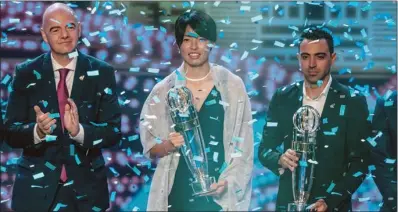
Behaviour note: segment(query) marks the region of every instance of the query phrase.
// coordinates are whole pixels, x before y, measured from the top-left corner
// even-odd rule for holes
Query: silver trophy
[[[299,108],[295,113],[293,117],[293,135],[292,148],[296,153],[299,158],[298,165],[294,170],[292,174],[292,183],[294,203],[288,203],[288,211],[307,211],[307,202],[309,198],[313,182],[314,169],[317,162],[315,157],[316,143],[316,133],[319,128],[319,124],[320,116],[316,109],[308,105],[306,105]]]
[[[215,182],[215,178],[208,175],[208,164],[202,132],[197,113],[192,101],[192,95],[189,89],[185,87],[174,87],[169,90],[167,96],[167,102],[170,108],[170,113],[172,120],[175,125],[175,130],[181,134],[184,138],[185,143],[180,150],[194,179],[191,184],[193,191],[193,196],[202,196],[214,191],[210,189],[211,184]]]

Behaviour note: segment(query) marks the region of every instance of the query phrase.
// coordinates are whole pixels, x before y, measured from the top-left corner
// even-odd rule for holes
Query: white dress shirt
[[[66,84],[69,96],[71,96],[72,87],[74,79],[75,72],[77,61],[77,57],[74,57],[70,63],[65,66],[65,67],[59,64],[54,58],[52,54],[51,53],[51,57],[52,65],[55,77],[55,90],[56,88],[57,90],[60,79],[60,74],[58,70],[60,69],[64,69],[65,68],[70,70],[67,75],[66,80]],[[84,129],[80,123],[79,125],[79,133],[74,137],[70,136],[71,138],[81,144],[83,144],[84,138]],[[34,143],[37,144],[41,142],[46,139],[40,139],[40,138],[37,133],[37,124],[35,124],[34,129]]]
[[[321,117],[326,100],[327,96],[332,80],[332,78],[330,74],[326,87],[325,87],[320,95],[314,99],[313,99],[308,96],[307,97],[306,88],[306,84],[304,80],[303,91],[303,97],[304,95],[303,101],[303,105],[309,105],[315,108],[318,112]]]

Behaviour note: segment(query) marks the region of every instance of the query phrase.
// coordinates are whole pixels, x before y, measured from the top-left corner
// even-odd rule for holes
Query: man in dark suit
[[[13,189],[12,208],[16,211],[105,211],[109,206],[109,194],[106,175],[105,163],[100,149],[113,146],[121,139],[120,128],[120,109],[115,91],[116,83],[113,68],[108,64],[93,57],[81,53],[76,50],[77,42],[81,32],[81,25],[77,20],[72,9],[61,3],[56,3],[49,6],[44,12],[41,33],[44,40],[49,44],[51,51],[29,61],[17,65],[5,117],[5,123],[12,136],[7,142],[12,148],[22,148],[23,152],[18,162],[18,170]]]
[[[316,134],[316,159],[313,183],[311,192],[307,204],[315,203],[311,209],[319,211],[333,211],[337,209],[341,211],[347,211],[351,209],[351,196],[361,183],[366,173],[369,150],[364,141],[371,126],[367,121],[368,113],[367,104],[365,98],[333,79],[330,74],[330,69],[336,58],[333,46],[333,38],[329,33],[317,27],[305,29],[300,39],[298,58],[305,80],[278,89],[271,99],[267,116],[267,122],[264,128],[263,136],[258,155],[260,162],[274,173],[280,176],[276,210],[281,211],[286,210],[289,203],[294,203],[292,191],[292,171],[298,167],[298,156],[295,151],[291,150],[293,127],[292,118],[294,113],[303,105],[309,105],[315,108],[320,115],[320,128]],[[284,148],[284,153],[276,150],[282,143]]]
[[[375,176],[374,180],[379,190],[383,197],[383,204],[380,211],[397,211],[397,183],[396,185],[397,177],[397,165],[396,161],[397,157],[397,93],[396,89],[393,93],[388,93],[383,97],[377,99],[374,114],[372,121],[375,145],[372,152],[372,160],[371,164],[376,164]]]

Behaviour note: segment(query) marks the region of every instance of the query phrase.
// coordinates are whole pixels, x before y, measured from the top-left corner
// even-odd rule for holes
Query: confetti
[[[243,60],[247,58],[249,53],[246,51],[245,50],[240,59],[241,60]]]
[[[238,142],[242,143],[244,140],[244,138],[242,137],[237,137],[235,135],[232,139],[232,142]]]
[[[384,160],[385,163],[390,164],[394,164],[396,160],[397,159],[393,159],[387,158]]]
[[[92,46],[91,45],[88,39],[87,38],[83,38],[82,40],[84,44],[88,47]]]
[[[129,72],[139,72],[140,68],[138,67],[133,67],[129,69]]]
[[[275,41],[274,44],[274,46],[283,47],[281,48],[285,47],[285,44],[279,41]]]
[[[267,122],[267,127],[277,127],[278,126],[278,122]]]
[[[92,210],[97,212],[101,211],[101,208],[94,206],[93,206]]]
[[[53,211],[58,211],[62,208],[64,208],[68,206],[66,205],[61,203],[57,203],[57,204]]]
[[[311,159],[308,159],[308,161],[309,163],[317,165],[318,163],[318,162]]]
[[[38,173],[33,175],[34,180],[44,177],[44,173],[42,172]]]
[[[159,73],[159,69],[153,68],[149,68],[146,70],[150,73],[154,73],[155,74]]]
[[[218,145],[219,142],[214,141],[210,141],[209,144],[209,145],[213,145],[214,146]]]
[[[33,70],[34,75],[35,75],[37,80],[40,80],[41,78],[41,74],[35,70]]]
[[[45,137],[45,141],[48,142],[52,142],[57,140],[57,136],[55,135],[46,135]]]
[[[11,76],[7,74],[3,79],[2,78],[1,84],[5,85],[8,84],[9,80],[10,82]]]
[[[340,116],[344,116],[345,112],[346,105],[345,107],[345,105],[341,105],[340,108],[339,116],[340,114]]]
[[[231,63],[231,58],[228,57],[224,55],[221,57],[221,60],[227,63]]]
[[[110,201],[113,202],[114,202],[116,197],[116,193],[114,190],[112,193],[111,191]]]
[[[68,56],[70,59],[74,58],[78,56],[78,52],[76,51],[69,53]]]
[[[221,100],[219,102],[220,105],[226,106],[225,107],[229,106],[229,103],[225,102]]]
[[[199,156],[195,156],[194,155],[193,160],[201,162],[203,162],[203,157]]]
[[[336,184],[332,182],[326,191],[328,193],[330,193],[334,188]]]
[[[90,76],[98,76],[99,75],[99,71],[98,70],[95,70],[91,71],[87,71],[87,75]]]
[[[304,167],[308,167],[308,165],[306,161],[299,161],[299,166]]]
[[[73,156],[75,153],[75,146],[72,144],[70,144],[70,154],[68,155]]]
[[[216,7],[218,7],[220,5],[221,1],[215,1],[213,5]]]
[[[55,119],[56,118],[60,118],[60,114],[58,113],[51,113],[50,112],[49,117]]]
[[[218,162],[218,158],[219,154],[218,152],[214,152],[213,155],[213,160],[214,162]]]
[[[94,146],[102,142],[103,140],[104,139],[99,139],[94,141],[93,140],[93,144]]]
[[[75,157],[75,161],[78,166],[79,164],[80,166],[81,162],[77,154],[73,155],[75,156],[74,159]]]
[[[261,15],[259,15],[251,18],[251,22],[257,22],[263,19],[263,16]]]
[[[109,167],[109,168],[116,178],[117,177],[120,175],[113,167]]]
[[[111,89],[107,87],[107,88],[104,89],[104,92],[109,95],[112,95],[112,90]]]
[[[45,165],[47,167],[53,171],[57,168],[52,164],[50,162],[46,162]]]
[[[328,118],[323,118],[322,123],[324,124],[328,123]]]
[[[359,171],[353,174],[354,177],[358,177],[362,175],[363,173]]]
[[[98,31],[94,31],[96,32],[90,32],[89,35],[91,36],[95,36],[100,34],[100,32]]]

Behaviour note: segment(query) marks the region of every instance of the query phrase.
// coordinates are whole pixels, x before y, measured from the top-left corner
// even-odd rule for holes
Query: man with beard
[[[333,79],[330,74],[331,68],[336,59],[332,36],[326,30],[316,27],[312,27],[304,30],[299,41],[299,51],[297,55],[304,80],[278,89],[272,97],[267,115],[266,124],[264,128],[262,141],[259,148],[258,156],[261,163],[275,174],[280,176],[276,210],[281,211],[286,210],[289,203],[294,203],[292,188],[292,173],[298,166],[299,155],[291,149],[293,128],[292,118],[297,109],[304,105],[309,105],[316,109],[320,116],[320,128],[316,134],[316,162],[313,183],[308,202],[310,204],[314,203],[311,209],[319,211],[335,211],[333,210],[346,211],[351,210],[351,196],[361,183],[367,170],[369,151],[368,147],[363,141],[367,138],[367,134],[370,130],[370,125],[367,120],[368,116],[367,104],[365,98],[361,95]],[[280,152],[276,149],[283,143],[284,152]]]

